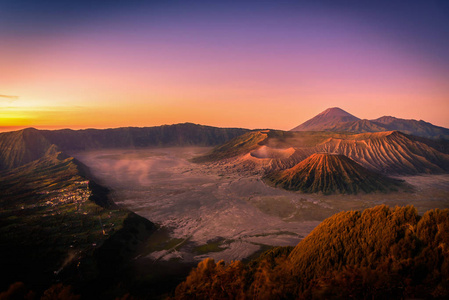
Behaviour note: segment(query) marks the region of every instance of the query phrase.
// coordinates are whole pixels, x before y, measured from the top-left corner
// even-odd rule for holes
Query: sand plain
[[[173,260],[194,261],[209,257],[228,261],[247,258],[256,252],[274,246],[295,245],[324,219],[342,210],[360,210],[381,204],[392,206],[410,204],[415,206],[420,213],[436,208],[449,208],[449,175],[425,175],[399,177],[413,186],[413,190],[386,194],[330,195],[308,194],[287,191],[268,186],[260,179],[260,175],[252,175],[248,172],[242,173],[225,171],[222,164],[198,164],[190,162],[191,158],[207,153],[212,148],[204,147],[183,147],[181,148],[117,149],[72,153],[72,155],[88,166],[96,180],[101,184],[111,189],[111,197],[118,204],[135,212],[160,226],[163,247],[148,247],[147,257],[157,260]]]

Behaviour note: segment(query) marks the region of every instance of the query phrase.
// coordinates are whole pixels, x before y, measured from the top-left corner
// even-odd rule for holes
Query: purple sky
[[[0,66],[0,95],[19,97],[0,97],[0,126],[83,127],[147,126],[190,121],[210,125],[289,129],[329,107],[338,106],[361,118],[371,119],[386,115],[424,120],[449,128],[449,4],[445,1],[163,1],[12,1],[0,1]]]

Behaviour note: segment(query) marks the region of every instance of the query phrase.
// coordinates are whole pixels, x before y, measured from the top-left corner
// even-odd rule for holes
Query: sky
[[[424,120],[440,126],[449,127],[449,1],[397,1],[303,1],[299,0],[275,1],[171,1],[112,0],[108,1],[24,0],[0,0],[0,132],[25,127],[48,128],[105,128],[129,126],[153,126],[186,122],[223,127],[268,128],[288,130],[309,119],[329,107],[339,107],[360,118],[372,119],[387,115],[408,119]]]

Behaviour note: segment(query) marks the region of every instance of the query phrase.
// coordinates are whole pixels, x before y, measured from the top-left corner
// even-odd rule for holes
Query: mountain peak
[[[322,131],[342,123],[347,122],[358,121],[360,119],[341,109],[337,107],[329,108],[315,116],[315,117],[292,129],[291,131]]]
[[[320,116],[346,116],[355,117],[349,113],[338,107],[333,107],[325,110],[319,114],[317,115]]]

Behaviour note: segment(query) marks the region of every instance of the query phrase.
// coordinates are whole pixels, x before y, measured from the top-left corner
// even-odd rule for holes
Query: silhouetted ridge
[[[32,128],[0,134],[0,171],[21,166],[44,156],[51,146],[56,145],[61,151],[75,151],[114,148],[166,147],[175,146],[212,146],[224,143],[248,131],[244,129],[234,128],[220,128],[189,123],[140,128],[132,127],[110,129],[62,130],[39,130]]]
[[[339,193],[351,194],[361,192],[368,193],[378,191],[387,192],[396,189],[400,184],[399,182],[368,170],[347,157],[342,155],[323,153],[315,153],[292,168],[285,170],[268,174],[266,177],[267,181],[279,187],[290,190],[295,190],[310,193],[324,192],[324,194]]]
[[[46,137],[50,142],[56,144],[63,150],[83,150],[112,148],[169,146],[212,146],[221,144],[248,131],[247,129],[233,128],[220,128],[189,123],[148,127],[129,127],[109,129],[64,130],[42,131],[42,135]]]

